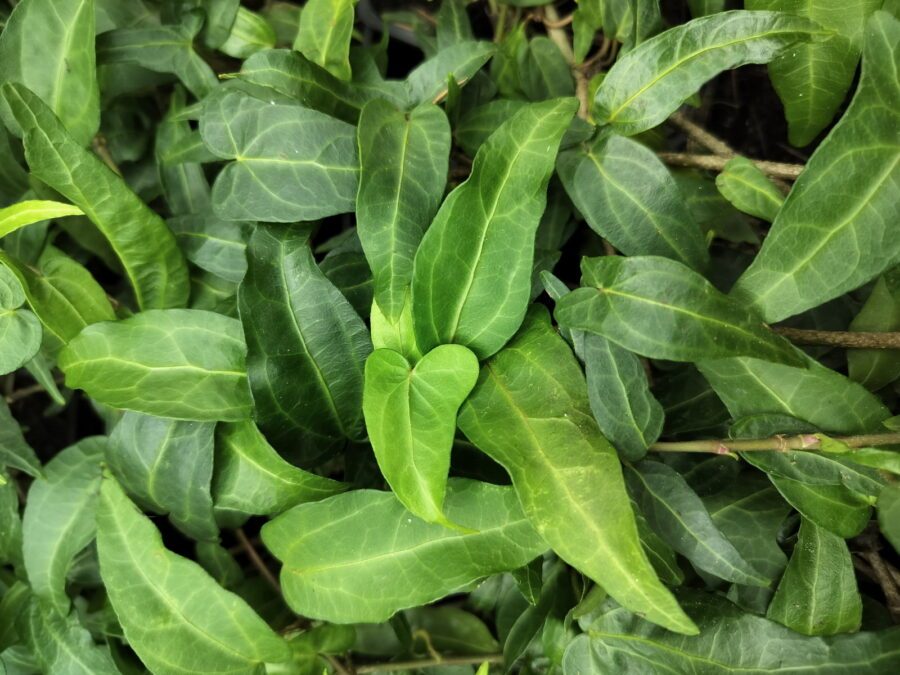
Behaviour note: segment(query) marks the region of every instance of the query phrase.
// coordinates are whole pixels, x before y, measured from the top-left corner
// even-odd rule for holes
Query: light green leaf
[[[635,141],[615,134],[601,134],[595,141],[561,152],[558,162],[559,175],[572,201],[594,230],[626,255],[656,255],[672,258],[696,269],[704,269],[709,260],[704,233],[693,219],[682,194],[668,170],[650,149]]]
[[[900,215],[900,143],[895,132],[900,124],[900,80],[896,76],[900,54],[900,22],[885,12],[874,13],[865,32],[862,73],[859,87],[846,113],[808,161],[776,219],[759,254],[735,286],[731,294],[762,314],[767,322],[779,321],[825,302],[859,286],[900,261],[900,241],[892,225]]]
[[[728,0],[688,0],[688,4],[692,16],[696,18],[724,11]]]
[[[721,194],[736,208],[745,213],[770,222],[774,221],[784,201],[784,197],[778,189],[753,162],[743,157],[738,156],[728,161],[724,169],[716,178],[716,185]]]
[[[10,475],[0,469],[0,564],[10,564],[20,569],[22,565],[22,529],[17,485],[11,481]],[[23,582],[17,582],[17,584],[6,590],[3,597],[0,601],[0,649],[9,645],[12,614],[10,606],[17,594],[14,590],[17,585],[21,589],[29,589]],[[26,590],[29,595],[31,590]]]
[[[441,50],[435,55],[411,71],[406,80],[409,101],[413,105],[430,102],[437,103],[448,94],[448,81],[451,76],[460,86],[472,78],[491,57],[494,52],[494,47],[490,42],[476,41],[468,41],[459,43]]]
[[[11,467],[19,470],[33,477],[41,476],[41,465],[34,451],[25,440],[18,422],[14,419],[4,398],[0,396],[0,467]],[[2,293],[2,285],[0,285],[0,293]]]
[[[900,266],[889,271],[877,280],[868,298],[862,308],[850,324],[849,329],[853,331],[900,331]],[[848,373],[850,378],[871,390],[877,390],[896,380],[900,375],[900,351],[887,349],[875,350],[852,349],[847,351]]]
[[[539,101],[558,97],[575,96],[575,88],[571,67],[557,45],[546,36],[536,36],[529,41],[527,49],[520,54],[519,71],[520,86],[528,100]]]
[[[440,8],[436,15],[437,24],[436,29],[437,46],[439,51],[459,43],[473,40],[473,32],[466,9],[467,0],[441,0]]]
[[[86,628],[82,626],[76,610],[69,614],[67,608],[61,613],[33,598],[19,617],[19,629],[43,672],[49,675],[116,675],[120,673],[111,656],[108,647],[97,645]]]
[[[101,467],[106,441],[102,436],[85,439],[59,453],[44,468],[44,475],[33,482],[29,490],[23,517],[23,557],[28,580],[35,595],[47,603],[49,609],[63,616],[68,615],[70,604],[66,591],[67,575],[77,554],[94,539],[96,529],[95,516],[101,476]]]
[[[49,108],[34,94],[20,85],[3,84],[3,95],[25,133],[25,152],[32,175],[59,192],[81,209],[106,237],[122,264],[141,308],[161,308],[184,305],[189,291],[186,265],[173,236],[160,217],[152,211],[96,156],[80,147],[68,134]]]
[[[128,499],[113,478],[104,478],[97,520],[97,542],[101,575],[113,607],[129,644],[151,671],[159,675],[191,673],[230,673],[263,674],[263,662],[283,662],[290,659],[290,648],[242,599],[218,586],[211,577],[194,562],[170,552],[164,546],[158,530]]]
[[[363,407],[370,441],[382,473],[401,503],[415,515],[429,522],[448,524],[442,509],[459,407],[471,391],[478,377],[478,360],[470,350],[458,345],[441,345],[430,351],[412,367],[402,354],[389,349],[379,349],[371,353],[366,362]]]
[[[705,278],[678,262],[662,257],[631,257],[606,256],[582,259],[582,287],[560,299],[555,312],[556,319],[564,326],[596,333],[629,350],[649,358],[689,361],[729,356],[748,355],[772,361],[800,365],[804,363],[800,353],[785,340],[771,331],[740,304],[716,290]]]
[[[319,500],[343,491],[346,487],[343,483],[302,470],[285,461],[269,444],[252,421],[218,425],[216,436],[216,457],[213,481],[213,494],[216,512],[225,514],[274,516],[300,503]]]
[[[22,227],[41,221],[75,215],[83,215],[82,211],[76,206],[53,201],[25,200],[0,210],[0,237],[6,236]]]
[[[293,45],[294,50],[299,51],[311,61],[322,67],[340,80],[348,81],[352,78],[349,58],[350,42],[353,29],[356,0],[306,0],[300,19],[299,30]]]
[[[25,309],[21,309],[26,297],[20,281],[6,266],[0,265],[0,374],[4,375],[20,368],[33,358],[40,348],[42,336],[41,324],[35,315]]]
[[[773,582],[744,559],[735,547],[716,526],[703,503],[678,472],[666,465],[655,461],[645,460],[625,468],[625,475],[631,492],[635,497],[643,513],[657,534],[672,548],[686,557],[699,568],[718,577],[741,584],[766,587]]]
[[[354,210],[359,171],[354,127],[313,110],[279,101],[264,101],[236,91],[223,90],[221,94],[208,99],[200,121],[200,132],[208,148],[219,157],[232,160],[219,174],[213,187],[212,200],[217,215],[228,220],[255,220],[275,222],[310,220]]]
[[[392,493],[358,489],[320,502],[299,505],[263,526],[262,537],[267,548],[284,563],[281,580],[287,602],[300,615],[340,623],[385,621],[398,610],[432,602],[486,576],[520,567],[542,553],[546,546],[522,513],[512,488],[453,478],[449,483],[444,507],[448,519],[468,529],[465,533],[422,521],[406,511]]]
[[[406,302],[413,271],[413,260],[420,241],[438,209],[445,188],[451,140],[449,123],[442,110],[432,105],[419,106],[409,113],[403,113],[384,100],[376,99],[366,104],[359,120],[358,133],[360,168],[359,191],[356,202],[356,220],[359,237],[375,279],[375,300],[386,318],[393,323],[397,320]]]
[[[67,386],[83,389],[92,397],[111,406],[166,417],[189,420],[231,421],[248,418],[252,407],[245,366],[246,348],[239,321],[222,315],[198,310],[150,310],[121,321],[97,323],[87,327],[59,353],[59,367],[65,373]]]
[[[175,235],[187,258],[198,267],[235,284],[240,283],[246,272],[246,242],[249,228],[247,223],[223,220],[208,212],[177,216],[166,222]]]
[[[23,0],[16,4],[0,36],[0,81],[21,83],[40,97],[59,118],[78,145],[87,145],[98,129],[100,121],[100,104],[95,62],[95,21],[93,0]],[[4,104],[3,117],[7,123],[12,121]]]
[[[190,537],[200,540],[210,540],[218,537],[218,529],[214,520],[211,486],[213,467],[213,437],[215,424],[209,423],[185,422],[158,418],[133,412],[126,412],[112,431],[106,455],[106,462],[124,489],[148,510],[169,515],[176,527]]]
[[[258,225],[248,244],[248,271],[239,291],[239,306],[248,346],[248,375],[256,407],[255,420],[275,447],[318,453],[327,452],[329,444],[343,438],[360,438],[363,434],[362,402],[364,362],[372,347],[365,325],[347,301],[318,268],[308,244],[309,227]]]
[[[900,486],[890,485],[883,490],[877,503],[878,521],[880,530],[896,551],[900,551]]]
[[[454,138],[457,143],[470,157],[474,157],[481,146],[500,125],[527,104],[523,101],[516,99],[496,99],[487,103],[463,111],[459,121],[454,128]]]
[[[846,543],[842,538],[804,519],[801,523],[797,542],[787,568],[765,616],[805,635],[830,635],[857,631],[862,617],[862,601],[857,588],[853,563]]]
[[[440,344],[456,342],[468,347],[481,358],[486,358],[498,350],[517,330],[526,312],[530,294],[535,232],[546,203],[546,187],[552,171],[556,148],[575,111],[576,103],[570,98],[528,105],[501,126],[479,150],[470,177],[447,197],[417,251],[412,286],[412,312],[416,337],[420,348],[426,351]]]
[[[263,16],[244,7],[239,6],[227,40],[219,46],[219,50],[228,55],[242,60],[262,50],[274,48],[277,38],[275,30]]]
[[[737,10],[700,18],[670,29],[643,43],[618,60],[608,73],[597,91],[594,104],[594,115],[599,123],[612,125],[617,132],[624,135],[633,135],[654,127],[662,122],[707,81],[722,71],[751,63],[767,63],[786,47],[811,38],[821,33],[814,23],[802,18],[776,12],[752,12]]]
[[[808,145],[829,124],[843,101],[853,79],[861,50],[862,34],[866,20],[873,11],[881,8],[882,0],[852,0],[836,3],[825,0],[746,0],[745,7],[749,10],[779,10],[806,17],[833,32],[833,36],[821,42],[795,45],[789,50],[785,50],[769,64],[769,75],[785,109],[790,143],[798,147]]]
[[[615,451],[601,434],[590,412],[586,387],[580,367],[565,342],[552,328],[547,311],[535,306],[517,337],[482,368],[478,384],[460,412],[459,425],[468,438],[509,472],[526,515],[558,555],[628,605],[654,621],[680,632],[693,633],[694,626],[656,575],[643,550]]]

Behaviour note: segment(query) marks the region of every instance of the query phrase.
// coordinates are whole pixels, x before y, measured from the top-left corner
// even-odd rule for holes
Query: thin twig
[[[662,452],[679,452],[725,454],[736,452],[761,451],[816,451],[821,449],[821,439],[812,433],[793,436],[776,435],[770,438],[741,440],[720,439],[654,443],[649,447],[649,451]],[[851,448],[893,445],[900,444],[900,432],[896,433],[874,434],[840,437],[834,439]]]
[[[561,29],[571,24],[574,17],[574,13],[568,15],[564,17],[556,19],[551,18],[550,14],[546,11],[547,7],[545,7],[545,16],[541,19],[546,27],[554,29]],[[553,9],[553,13],[556,14],[555,9]]]
[[[6,402],[10,404],[35,394],[45,392],[44,386],[39,383],[36,383],[18,390],[13,391],[5,397]],[[57,384],[61,384],[64,381],[62,377],[54,379]]]
[[[260,574],[280,595],[282,591],[280,584],[277,579],[260,556],[253,545],[247,537],[242,528],[236,528],[235,533],[241,547]]]
[[[737,154],[728,144],[711,133],[699,125],[687,118],[684,114],[679,112],[672,115],[669,119],[672,123],[683,131],[688,137],[715,154],[725,157],[732,158]]]
[[[331,655],[326,655],[323,656],[339,675],[353,675],[354,671],[348,668],[337,658]]]
[[[503,654],[490,654],[486,655],[460,656],[456,657],[445,657],[438,659],[433,658],[401,662],[390,662],[358,666],[355,671],[358,675],[386,671],[414,670],[436,666],[461,665],[477,665],[485,662],[494,663],[503,663]]]
[[[838,346],[850,349],[900,349],[900,332],[866,332],[844,331],[827,331],[775,326],[772,330],[797,344]]]
[[[661,152],[657,155],[664,163],[674,166],[702,169],[721,172],[731,158],[717,155],[700,155],[691,153]],[[795,180],[804,169],[804,165],[775,162],[764,160],[751,160],[758,168],[771,177],[780,178],[787,180]]]
[[[887,602],[887,606],[890,613],[895,621],[900,621],[900,591],[893,577],[877,551],[859,553],[870,564],[875,577],[885,596]]]

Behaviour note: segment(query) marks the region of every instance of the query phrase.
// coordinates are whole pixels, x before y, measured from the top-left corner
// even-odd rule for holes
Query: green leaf
[[[693,218],[677,185],[668,170],[650,149],[635,141],[615,134],[602,134],[594,141],[560,153],[558,171],[568,194],[591,228],[627,255],[657,255],[671,258],[696,269],[703,269],[709,261],[704,234]]]
[[[22,528],[19,510],[19,498],[16,485],[4,471],[0,471],[0,563],[14,565],[17,569],[22,569]],[[0,602],[0,649],[7,647],[11,641],[9,632],[15,629],[9,625],[14,617],[9,605],[14,601],[16,594],[12,589],[7,588]],[[29,588],[22,582],[18,582],[21,588]]]
[[[233,160],[219,174],[213,187],[212,200],[217,215],[228,220],[255,220],[275,222],[310,220],[354,210],[359,171],[354,127],[311,109],[279,101],[264,101],[236,91],[223,90],[221,94],[208,99],[200,121],[200,132],[208,148],[220,158]]]
[[[605,256],[582,259],[582,287],[560,299],[555,312],[556,318],[562,325],[599,334],[624,348],[646,357],[679,361],[695,361],[719,357],[745,355],[802,366],[803,358],[788,342],[771,331],[740,304],[716,290],[706,279],[678,262],[660,257],[631,257]]]
[[[571,67],[557,45],[547,37],[537,36],[529,41],[527,49],[520,55],[519,71],[520,85],[527,99],[533,101],[540,101],[552,98],[574,96],[575,90]]]
[[[711,593],[695,593],[683,595],[682,602],[700,628],[700,635],[688,637],[673,634],[621,608],[608,604],[584,634],[572,642],[565,655],[563,670],[565,674],[615,672],[624,675],[636,675],[649,672],[696,673],[746,675],[768,673],[790,674],[809,671],[821,675],[841,675],[847,673],[863,675],[879,675],[892,672],[900,663],[900,628],[810,640],[774,622],[751,613],[744,613],[738,607]]]
[[[77,144],[81,146],[87,145],[98,129],[100,121],[100,104],[95,62],[95,24],[93,0],[23,0],[17,3],[0,36],[0,82],[16,82],[24,85],[42,99],[59,118]],[[4,104],[3,117],[7,123],[12,121]]]
[[[248,375],[256,407],[255,418],[261,429],[275,446],[319,452],[328,447],[317,447],[340,438],[360,438],[363,434],[362,403],[364,362],[372,347],[365,325],[347,301],[318,268],[308,244],[309,228],[259,225],[248,244],[248,271],[239,291],[239,305],[248,345]]]
[[[889,485],[882,492],[877,503],[878,523],[882,533],[896,551],[900,551],[900,486],[894,485]]]
[[[246,242],[249,228],[246,223],[223,220],[208,212],[177,216],[167,221],[168,226],[174,233],[186,256],[190,262],[207,271],[235,284],[241,283],[247,268],[246,255]]]
[[[872,508],[870,503],[857,493],[842,485],[832,485],[810,484],[788,478],[770,476],[771,481],[788,503],[803,516],[819,526],[843,538],[851,538],[861,533],[871,518]]]
[[[696,18],[724,11],[728,0],[688,0],[688,4],[692,16]]]
[[[657,440],[662,430],[664,418],[662,407],[650,391],[646,373],[639,358],[629,351],[598,335],[588,334],[584,336],[584,357],[586,377],[591,410],[602,432],[626,460],[635,461],[642,458],[651,444]]]
[[[253,422],[245,421],[219,425],[216,432],[216,455],[213,491],[216,512],[269,516],[274,516],[300,503],[319,500],[346,490],[345,484],[300,469],[287,462],[271,447]]]
[[[470,157],[474,157],[481,146],[500,125],[527,104],[523,101],[515,99],[496,99],[487,103],[467,110],[463,112],[459,121],[454,128],[454,138],[458,144]]]
[[[97,520],[97,542],[101,575],[113,607],[129,644],[152,672],[162,675],[182,673],[235,673],[260,674],[264,672],[263,662],[284,662],[290,658],[290,649],[242,599],[218,586],[212,578],[195,563],[166,550],[157,529],[128,499],[114,479],[104,478]]]
[[[22,201],[0,210],[0,237],[6,236],[22,227],[41,221],[75,215],[83,215],[82,211],[76,206],[53,201],[28,200]]]
[[[21,307],[26,297],[20,281],[7,267],[0,265],[0,374],[4,375],[20,368],[33,358],[40,348],[42,336],[41,324],[35,315]]]
[[[118,675],[119,671],[114,662],[107,647],[95,644],[91,635],[79,620],[77,612],[68,613],[67,609],[60,614],[54,608],[47,606],[33,598],[19,618],[20,629],[36,660],[44,673],[74,675]]]
[[[862,308],[850,324],[849,329],[855,331],[900,331],[900,267],[895,267],[877,280],[868,298]],[[900,378],[900,352],[893,350],[852,349],[847,352],[848,373],[850,378],[871,390],[875,391]]]
[[[736,583],[755,586],[768,586],[772,581],[744,559],[735,547],[716,526],[703,503],[678,472],[666,465],[655,461],[645,460],[625,468],[625,475],[631,492],[635,497],[643,513],[656,533],[672,548],[686,557],[695,565],[706,572]]]
[[[808,161],[776,219],[759,254],[734,287],[732,294],[773,322],[799,313],[856,288],[900,261],[900,241],[892,229],[900,199],[900,145],[894,132],[900,124],[900,81],[896,76],[900,39],[900,22],[885,12],[876,12],[868,22],[865,36],[862,73],[859,87],[846,113]]]
[[[349,81],[351,77],[349,54],[350,44],[354,21],[355,0],[309,0],[305,3],[300,19],[299,30],[293,45],[294,49],[341,80]]]
[[[873,11],[881,8],[881,0],[854,0],[849,2],[831,3],[818,0],[749,0],[744,4],[748,10],[780,10],[809,18],[835,34],[828,39],[814,44],[799,44],[783,52],[769,64],[769,75],[783,105],[789,128],[789,141],[796,147],[808,145],[829,124],[843,101],[853,79],[861,50],[862,35],[866,20]]]
[[[473,31],[466,10],[467,0],[442,0],[440,7],[436,15],[437,24],[436,29],[437,47],[441,50],[459,43],[473,40]]]
[[[233,421],[248,417],[252,406],[245,367],[245,345],[239,322],[223,315],[197,310],[150,310],[121,321],[97,323],[87,327],[59,353],[59,367],[65,373],[67,386],[83,389],[92,397],[111,406],[160,416],[186,420]]]
[[[180,23],[155,26],[116,29],[99,36],[97,46],[97,59],[104,64],[126,63],[138,65],[154,72],[173,73],[195,97],[202,98],[211,92],[218,84],[214,71],[194,49],[193,43],[203,24],[203,16],[198,12],[188,12],[183,15]]]
[[[33,93],[20,85],[3,84],[3,95],[25,133],[25,152],[32,175],[62,194],[82,210],[107,239],[118,257],[133,288],[140,308],[161,308],[183,305],[187,299],[188,281],[187,268],[173,236],[161,218],[148,208],[126,185],[122,179],[105,166],[101,160],[79,146],[45,104]]]
[[[417,343],[425,352],[440,344],[456,342],[468,347],[481,358],[486,358],[498,350],[517,330],[526,312],[530,294],[535,232],[546,203],[546,187],[552,171],[555,151],[577,105],[571,98],[528,105],[502,125],[478,151],[470,177],[447,197],[417,250],[412,287],[412,312]]]
[[[547,311],[535,306],[517,337],[482,368],[478,383],[460,412],[459,425],[468,438],[509,472],[526,515],[557,554],[627,604],[654,621],[683,633],[693,633],[694,627],[656,575],[641,546],[616,452],[601,434],[590,412],[586,387],[580,368],[564,340],[552,329]]]
[[[430,351],[413,366],[401,354],[389,349],[379,349],[371,353],[366,362],[363,407],[370,441],[382,473],[401,503],[415,515],[429,522],[448,524],[442,509],[456,425],[457,411],[474,386],[479,373],[478,360],[470,350],[458,345],[441,345]]]
[[[857,588],[853,564],[847,545],[842,538],[804,519],[801,523],[798,539],[789,563],[765,616],[805,635],[831,635],[859,630],[862,615],[862,601]]]
[[[448,80],[451,76],[460,86],[473,77],[490,58],[494,52],[494,47],[490,42],[476,41],[467,41],[442,49],[434,56],[417,66],[407,77],[406,84],[409,101],[413,105],[430,102],[436,103],[445,97],[448,91]]]
[[[245,59],[259,51],[274,48],[277,38],[275,30],[263,16],[241,6],[239,7],[227,39],[224,43],[219,46],[219,50],[228,55],[240,59]]]
[[[127,411],[116,425],[110,437],[106,461],[121,485],[147,509],[162,514],[168,514],[176,527],[190,537],[200,540],[211,540],[219,536],[213,513],[213,502],[210,488],[213,469],[213,444],[214,424],[169,420]]]
[[[63,616],[68,615],[70,604],[66,591],[67,575],[77,554],[94,539],[96,529],[95,516],[101,476],[101,468],[106,442],[101,436],[85,439],[59,453],[44,468],[44,475],[33,482],[29,490],[23,516],[23,558],[28,580],[35,595],[45,601],[51,610]]]
[[[41,476],[41,465],[34,451],[25,440],[18,422],[14,419],[4,398],[0,396],[0,467],[9,467],[17,469],[33,477]],[[2,286],[0,286],[0,293],[2,293]]]
[[[392,493],[359,489],[318,502],[297,506],[263,526],[262,537],[267,548],[285,564],[280,575],[286,601],[300,615],[340,623],[385,621],[397,611],[434,601],[489,575],[518,568],[543,552],[546,546],[523,515],[511,488],[453,478],[448,484],[444,510],[449,520],[469,529],[464,533],[424,522],[405,510]]]
[[[778,189],[753,162],[743,157],[738,156],[728,161],[724,169],[716,178],[716,185],[721,194],[736,208],[745,213],[770,222],[774,221],[784,201],[784,197]]]
[[[593,111],[598,123],[611,125],[620,134],[633,135],[654,127],[662,122],[707,81],[722,71],[751,63],[767,63],[786,47],[822,33],[815,24],[805,19],[776,12],[751,12],[736,10],[700,18],[670,29],[643,43],[618,60],[605,77],[596,94]]]
[[[155,151],[161,186],[167,204],[171,213],[176,215],[202,212],[210,209],[210,187],[205,175],[203,167],[199,162],[178,161],[170,156],[200,141],[200,148],[206,150],[197,132],[193,131],[187,121],[179,120],[178,115],[185,109],[185,93],[181,87],[176,87],[171,96],[167,113],[160,122],[156,130]]]
[[[356,218],[358,234],[375,279],[375,299],[384,315],[391,322],[396,322],[406,302],[413,271],[413,260],[421,239],[439,207],[446,183],[451,140],[449,124],[443,111],[432,105],[419,106],[409,113],[403,113],[386,101],[377,98],[365,105],[359,121],[358,132],[360,167],[359,191],[356,202]]]

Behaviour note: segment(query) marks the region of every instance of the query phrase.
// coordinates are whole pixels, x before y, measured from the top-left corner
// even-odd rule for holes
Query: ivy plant
[[[900,5],[894,0],[400,0],[0,0],[0,675],[200,674],[359,675],[376,672],[605,674],[900,673]]]

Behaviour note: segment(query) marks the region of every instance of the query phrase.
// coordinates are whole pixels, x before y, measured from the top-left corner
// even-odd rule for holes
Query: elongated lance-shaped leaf
[[[23,0],[17,3],[0,36],[0,81],[21,83],[40,97],[61,120],[78,145],[87,146],[100,125],[100,102],[95,53],[95,0]],[[5,105],[1,104],[4,121],[13,122]],[[11,124],[13,129],[21,128],[22,120],[17,120],[18,124]]]
[[[214,520],[211,487],[213,464],[213,437],[215,424],[164,419],[127,411],[112,430],[107,451],[106,462],[123,488],[148,510],[169,516],[178,529],[194,539],[208,540],[217,539],[218,529]]]
[[[716,290],[705,278],[678,262],[660,257],[604,257],[582,259],[582,282],[584,286],[561,298],[555,310],[556,319],[564,326],[596,333],[629,350],[647,357],[680,361],[694,361],[720,357],[745,355],[800,366],[804,364],[802,355],[785,340],[771,331],[737,302]]]
[[[448,94],[448,80],[451,75],[458,84],[464,83],[474,76],[477,72],[490,58],[494,52],[494,47],[490,42],[476,41],[462,42],[442,50],[415,68],[408,76],[406,82],[409,100],[412,105],[431,102],[435,103],[443,99]]]
[[[568,195],[593,229],[626,255],[656,255],[672,258],[696,269],[703,269],[709,260],[704,233],[691,215],[683,195],[668,170],[650,149],[635,141],[618,135],[601,133],[595,141],[559,153],[558,170]]]
[[[767,612],[767,617],[805,635],[829,635],[858,631],[862,615],[862,601],[857,588],[853,564],[846,542],[840,537],[803,518],[793,554]]]
[[[10,467],[15,468],[32,477],[37,477],[41,475],[41,464],[34,451],[25,440],[18,422],[14,419],[4,397],[0,402],[0,467]]]
[[[41,200],[26,200],[7,207],[0,210],[0,237],[3,237],[25,226],[45,220],[60,218],[75,215],[83,215],[82,211],[76,206],[53,201]]]
[[[546,310],[535,305],[517,337],[482,368],[477,385],[460,412],[459,425],[465,435],[509,472],[522,506],[534,526],[561,558],[581,571],[626,605],[671,630],[690,634],[697,630],[659,580],[642,548],[616,453],[597,428],[589,407],[586,386],[579,366],[565,341],[553,330]]]
[[[392,323],[397,321],[406,302],[413,271],[413,259],[423,235],[437,211],[445,188],[451,140],[449,123],[443,111],[434,105],[423,105],[406,114],[385,101],[377,99],[366,104],[359,121],[358,132],[360,167],[359,190],[356,203],[356,218],[358,234],[375,279],[375,299],[385,317]]]
[[[222,315],[200,310],[150,310],[121,321],[97,323],[87,327],[60,352],[58,364],[65,375],[67,386],[83,389],[92,397],[111,406],[176,419],[207,421],[233,421],[249,417],[252,406],[245,367],[246,348],[239,321]]]
[[[770,222],[774,221],[785,199],[781,192],[753,162],[743,157],[735,157],[726,164],[724,169],[716,178],[716,185],[719,191],[734,207],[743,212]]]
[[[136,508],[113,478],[107,477],[102,482],[100,503],[97,516],[97,544],[101,576],[128,643],[152,672],[164,675],[189,673],[242,673],[256,675],[264,673],[264,662],[284,662],[290,658],[290,648],[241,598],[222,588],[197,564],[167,550],[156,527]]]
[[[420,520],[404,509],[392,493],[359,489],[315,503],[299,505],[263,526],[261,533],[265,546],[284,563],[280,577],[287,603],[299,614],[336,623],[383,622],[399,610],[432,602],[489,575],[519,568],[545,551],[546,545],[527,521],[511,488],[454,478],[448,484],[445,512],[450,520],[468,529],[464,533]]]
[[[259,225],[248,244],[248,271],[239,291],[239,308],[248,346],[248,372],[251,389],[256,406],[255,417],[261,429],[277,448],[312,453],[327,450],[326,444],[342,438],[359,438],[363,433],[362,404],[364,362],[372,347],[365,325],[341,293],[323,274],[316,264],[308,243],[309,227]]]
[[[745,560],[734,546],[716,526],[702,502],[678,472],[666,465],[655,461],[645,460],[626,468],[625,474],[631,491],[654,530],[672,548],[686,557],[699,568],[718,577],[741,584],[766,587],[772,582]]]
[[[3,84],[3,95],[24,132],[25,153],[32,175],[62,194],[85,213],[106,238],[118,257],[133,288],[139,307],[143,309],[181,306],[186,302],[189,290],[187,268],[174,237],[161,218],[148,208],[127,186],[125,182],[92,153],[82,148],[66,131],[59,119],[33,92],[18,84]]]
[[[96,528],[95,517],[101,477],[101,465],[106,444],[106,438],[95,437],[85,439],[59,453],[44,468],[44,475],[33,482],[30,488],[23,516],[23,557],[28,580],[35,595],[43,600],[55,612],[64,616],[68,614],[70,603],[66,593],[67,574],[77,554],[94,539]]]
[[[842,538],[851,538],[859,535],[870,521],[872,514],[872,504],[863,497],[843,485],[829,485],[811,484],[801,481],[770,475],[769,479],[786,501],[804,517],[817,525]]]
[[[457,411],[474,386],[479,372],[477,357],[467,348],[457,345],[441,345],[427,353],[413,366],[398,352],[388,349],[375,350],[368,358],[366,364],[363,406],[369,438],[382,473],[401,503],[415,515],[429,522],[448,524],[442,508],[456,426]]]
[[[261,100],[238,91],[223,90],[206,101],[200,121],[200,133],[208,148],[220,158],[233,160],[220,173],[213,186],[212,201],[217,214],[226,219],[283,222],[310,220],[353,210],[358,184],[358,161],[354,127],[314,110],[280,101]]]
[[[353,29],[356,0],[308,0],[303,8],[298,31],[293,48],[325,69],[340,80],[349,81],[351,77],[351,69],[349,57],[350,43]]]
[[[900,61],[900,21],[880,10],[870,18],[864,35],[863,64],[859,87],[846,113],[808,161],[776,219],[759,254],[734,287],[732,295],[760,312],[766,321],[773,322],[792,316],[858,287],[900,261],[900,240],[894,227],[900,216],[900,142],[895,131],[900,125],[900,80],[896,76]]]
[[[649,672],[728,674],[739,675],[814,672],[818,675],[882,675],[893,672],[900,666],[900,628],[811,640],[774,622],[739,608],[716,594],[696,591],[679,595],[683,604],[700,628],[700,635],[688,637],[673,634],[622,608],[607,603],[585,627],[587,633],[575,639],[567,649],[563,663],[564,673],[599,673],[614,672],[621,675],[643,675]]]
[[[41,346],[42,334],[41,324],[34,314],[22,307],[26,300],[26,296],[20,281],[6,265],[0,265],[0,374],[6,374],[15,371],[31,360],[37,353]]]
[[[170,212],[175,215],[202,212],[210,210],[210,188],[201,163],[170,160],[166,155],[183,150],[192,141],[196,142],[199,138],[197,132],[192,131],[188,122],[176,118],[185,108],[185,91],[180,87],[176,87],[170,99],[168,112],[160,122],[157,128],[154,148],[161,186]],[[200,146],[205,150],[205,144]]]
[[[833,33],[828,39],[819,42],[798,44],[783,52],[768,64],[770,78],[785,108],[790,143],[799,147],[809,144],[830,123],[841,104],[853,80],[861,51],[862,35],[866,20],[873,11],[881,8],[881,0],[849,0],[837,3],[819,0],[746,0],[745,8],[749,10],[771,10],[788,12],[809,18]]]
[[[300,503],[319,500],[346,490],[346,484],[299,469],[285,460],[272,448],[253,422],[245,421],[218,425],[216,433],[216,457],[213,484],[213,495],[217,514],[235,514],[238,518],[249,515],[274,516]]]
[[[900,265],[889,271],[878,279],[864,305],[850,324],[849,329],[855,331],[900,331]],[[854,349],[847,352],[848,374],[851,379],[874,391],[900,378],[900,351],[887,349],[878,350],[870,349],[866,350]]]
[[[415,332],[419,347],[426,351],[442,343],[458,343],[468,347],[481,358],[486,358],[498,350],[517,330],[526,312],[530,294],[535,232],[546,203],[546,188],[553,168],[555,151],[575,111],[576,103],[573,99],[561,99],[527,106],[502,125],[478,151],[470,177],[447,197],[416,253],[412,290],[412,309]]]
[[[768,62],[787,46],[818,36],[824,36],[824,31],[811,21],[779,12],[752,12],[737,10],[700,18],[670,29],[644,42],[617,61],[606,76],[596,93],[593,112],[598,123],[611,125],[620,134],[633,135],[654,127],[661,123],[708,80],[721,72],[744,64]]]

